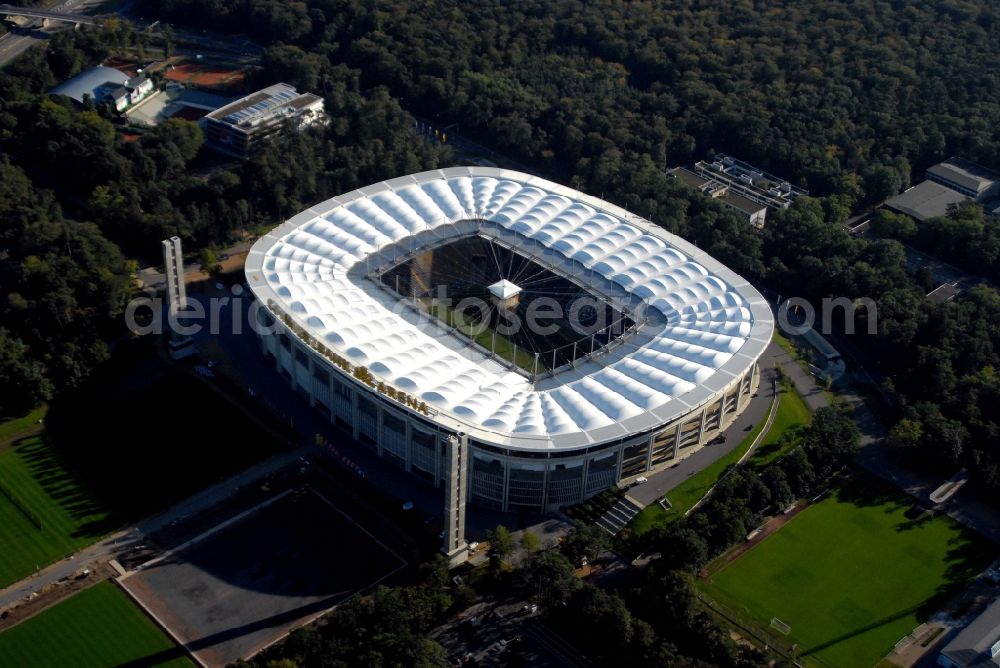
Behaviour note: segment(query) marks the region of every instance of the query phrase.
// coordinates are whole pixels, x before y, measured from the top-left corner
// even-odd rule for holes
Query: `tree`
[[[583,634],[601,638],[600,642],[605,645],[605,651],[608,656],[622,656],[628,649],[633,637],[633,617],[625,603],[619,596],[591,586],[584,586],[577,590],[570,599],[569,606],[573,611],[576,618],[583,626]]]
[[[776,509],[783,509],[795,499],[795,495],[792,491],[784,472],[778,465],[770,465],[761,474],[761,480],[770,491],[772,500]]]
[[[604,551],[609,547],[609,537],[606,531],[593,524],[579,524],[566,535],[560,547],[563,554],[574,564],[580,565],[585,557],[592,562]]]
[[[689,527],[682,527],[677,529],[665,525],[661,534],[654,543],[661,553],[661,559],[673,569],[682,570],[696,570],[708,562],[709,552],[707,543],[696,531]]]
[[[914,450],[919,446],[922,441],[924,433],[920,421],[909,419],[902,419],[893,426],[889,433],[889,446],[898,451],[909,451]]]
[[[560,604],[582,585],[580,580],[575,576],[573,564],[556,550],[545,550],[529,556],[515,574],[515,589],[521,596],[536,600],[541,606],[551,606]]]
[[[904,242],[913,238],[917,233],[917,225],[911,217],[901,214],[894,213],[886,209],[879,209],[874,214],[870,223],[872,231],[879,236],[897,239]]]
[[[46,368],[38,361],[33,359],[28,347],[4,328],[0,328],[0,416],[7,417],[20,416],[38,404],[50,398],[53,389],[51,384],[46,378]]]
[[[497,573],[506,557],[512,552],[513,546],[513,542],[509,530],[503,525],[499,525],[492,530],[487,531],[486,538],[489,545],[488,554],[492,570]]]
[[[826,406],[816,410],[809,426],[806,430],[803,439],[804,447],[817,451],[821,451],[840,461],[845,461],[853,455],[858,446],[860,439],[860,434],[854,421],[851,417],[839,411],[836,407]]]
[[[537,535],[529,531],[525,530],[521,537],[521,546],[523,550],[529,554],[536,552],[541,547],[541,542]]]
[[[164,44],[164,56],[168,58],[172,57],[174,53],[175,43],[176,43],[175,32],[171,25],[164,23],[161,27],[161,32]]]
[[[276,80],[286,82],[302,91],[313,91],[318,90],[321,67],[321,60],[319,56],[313,53],[307,53],[298,47],[289,45],[275,45],[267,48],[261,58],[262,77],[272,82]]]
[[[214,250],[209,247],[205,247],[200,252],[200,263],[202,271],[216,277],[222,271],[222,267]]]

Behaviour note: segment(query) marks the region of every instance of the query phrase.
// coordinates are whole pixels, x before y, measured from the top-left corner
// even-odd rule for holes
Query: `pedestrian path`
[[[609,532],[611,535],[615,535],[625,526],[641,511],[643,507],[631,499],[627,495],[623,495],[621,499],[604,513],[597,521],[597,525]]]

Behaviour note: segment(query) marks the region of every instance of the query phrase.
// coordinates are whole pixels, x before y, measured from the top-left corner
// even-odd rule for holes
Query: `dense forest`
[[[451,161],[449,148],[417,139],[413,119],[384,89],[360,92],[357,75],[344,66],[327,72],[325,105],[336,121],[303,133],[286,133],[268,144],[250,160],[223,168],[205,169],[202,130],[186,120],[172,120],[127,142],[103,110],[46,95],[50,87],[107,57],[128,26],[117,24],[104,29],[57,33],[45,47],[31,49],[0,73],[0,416],[17,415],[78,382],[108,355],[106,341],[125,333],[120,320],[133,269],[122,254],[158,263],[159,240],[178,233],[191,249],[225,243],[288,216],[315,201],[394,175],[432,168]],[[259,77],[281,78],[264,68]]]
[[[1000,111],[986,92],[998,88],[1000,73],[992,65],[1000,31],[997,8],[990,3],[826,2],[820,6],[804,2],[612,2],[410,3],[315,0],[288,4],[271,0],[145,0],[149,10],[161,18],[248,33],[265,42],[291,43],[317,57],[301,67],[322,72],[327,63],[345,63],[360,70],[364,87],[386,85],[416,114],[458,123],[461,129],[538,166],[560,180],[584,179],[590,187],[619,193],[642,214],[657,198],[647,187],[649,171],[723,149],[807,186],[818,194],[843,194],[859,202],[876,202],[910,182],[911,166],[923,168],[954,153],[983,162],[996,162]]]
[[[759,284],[786,296],[872,298],[878,305],[878,334],[853,341],[877,358],[889,379],[883,392],[895,398],[889,418],[905,420],[892,441],[909,461],[932,467],[970,466],[989,487],[1000,488],[1000,453],[996,415],[1000,413],[1000,332],[995,325],[996,291],[984,286],[947,305],[927,303],[928,275],[910,276],[900,240],[930,249],[976,274],[997,278],[1000,226],[972,208],[917,228],[897,220],[878,226],[881,238],[850,238],[835,223],[908,187],[927,166],[955,154],[992,166],[1000,162],[1000,110],[991,93],[1000,83],[1000,70],[994,66],[1000,35],[1000,12],[989,2],[912,3],[894,2],[647,2],[389,3],[317,0],[289,4],[270,0],[145,0],[149,11],[163,18],[247,33],[269,46],[265,59],[296,84],[323,86],[344,65],[358,73],[362,89],[387,90],[411,111],[536,167],[543,175],[606,197],[686,237]],[[814,196],[771,218],[762,236],[721,209],[678,189],[663,172],[667,166],[689,162],[722,149],[809,188]]]

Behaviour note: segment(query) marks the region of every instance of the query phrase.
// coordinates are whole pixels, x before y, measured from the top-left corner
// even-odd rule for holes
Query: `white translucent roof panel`
[[[653,429],[713,399],[720,388],[755,362],[771,337],[773,318],[761,295],[741,278],[691,244],[615,206],[544,179],[497,168],[463,167],[418,174],[377,184],[319,204],[288,221],[254,244],[245,266],[251,289],[262,303],[273,302],[316,341],[354,364],[363,364],[379,381],[420,398],[437,411],[431,417],[444,427],[467,432],[476,440],[521,449],[549,449],[597,443],[600,435],[622,422]],[[414,315],[356,270],[380,249],[412,238],[443,243],[461,227],[461,221],[479,221],[507,241],[521,239],[537,260],[556,273],[571,273],[576,281],[593,281],[594,292],[624,294],[659,313],[627,344],[535,384],[484,355],[435,322]],[[518,287],[504,280],[489,289],[502,297],[513,296]]]

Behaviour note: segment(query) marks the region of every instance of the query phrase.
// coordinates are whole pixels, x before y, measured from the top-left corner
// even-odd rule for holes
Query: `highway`
[[[83,15],[76,13],[67,13],[29,8],[20,8],[7,5],[0,5],[0,14],[7,16],[15,16],[33,19],[45,19],[75,24],[101,24],[100,20],[93,17]]]
[[[51,33],[71,26],[72,24],[60,22],[46,28],[28,26],[0,36],[0,66],[4,65],[23,53],[32,46],[47,38]],[[44,13],[56,15],[81,14],[90,8],[101,4],[102,0],[60,0],[47,8]]]

